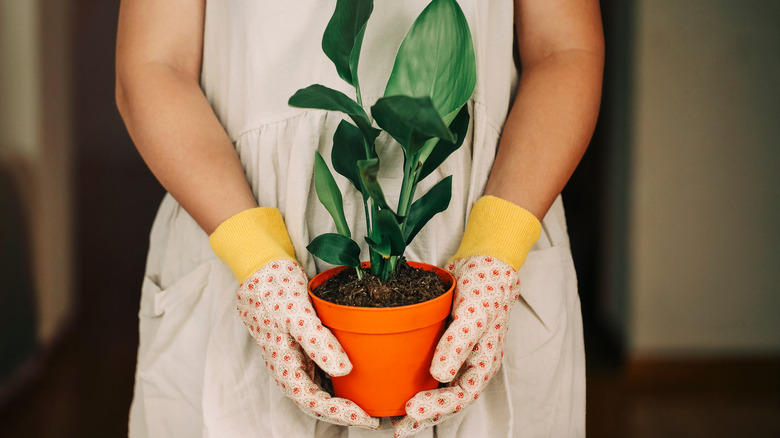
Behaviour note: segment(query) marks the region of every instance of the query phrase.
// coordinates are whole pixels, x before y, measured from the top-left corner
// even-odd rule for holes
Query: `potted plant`
[[[449,273],[434,266],[411,262],[410,266],[433,272],[442,281],[444,293],[420,304],[408,304],[408,300],[389,299],[396,307],[358,307],[333,304],[311,292],[337,274],[354,276],[356,281],[393,281],[399,272],[409,270],[403,256],[406,247],[432,217],[447,208],[451,197],[452,177],[445,177],[415,201],[417,184],[432,173],[447,157],[461,146],[469,125],[469,116],[466,103],[473,92],[476,81],[475,56],[468,24],[456,0],[432,0],[417,18],[400,45],[384,94],[370,109],[371,118],[364,109],[357,69],[364,34],[373,9],[373,0],[339,0],[323,35],[322,49],[335,65],[340,77],[355,89],[354,99],[339,91],[317,84],[299,90],[288,100],[291,106],[342,112],[353,122],[342,120],[334,133],[331,161],[334,170],[348,179],[363,198],[370,262],[360,263],[360,247],[353,238],[344,214],[342,195],[324,158],[317,152],[314,179],[317,196],[334,220],[337,232],[317,236],[307,248],[312,254],[328,263],[340,266],[315,276],[309,286],[311,298],[319,317],[341,342],[354,366],[350,375],[332,378],[336,395],[353,400],[372,416],[404,415],[404,403],[418,391],[435,388],[438,384],[428,371],[435,346],[444,329],[451,308],[453,280]],[[393,137],[404,157],[403,176],[397,207],[389,205],[377,177],[381,162],[374,143],[382,129]],[[381,293],[368,292],[372,299]]]

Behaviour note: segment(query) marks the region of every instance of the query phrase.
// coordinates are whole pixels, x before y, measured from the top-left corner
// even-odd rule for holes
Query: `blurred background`
[[[564,193],[583,306],[588,360],[588,435],[592,437],[780,437],[780,24],[780,3],[776,0],[602,0],[608,59],[601,116],[591,147]],[[118,0],[0,0],[0,437],[126,437],[137,340],[136,316],[150,225],[164,192],[134,150],[115,108],[113,60]]]

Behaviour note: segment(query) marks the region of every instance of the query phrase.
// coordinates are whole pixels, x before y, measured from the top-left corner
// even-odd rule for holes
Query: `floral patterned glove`
[[[395,423],[395,438],[404,438],[439,423],[474,403],[501,366],[510,311],[519,294],[519,277],[517,271],[522,265],[529,250],[541,234],[541,224],[531,213],[514,204],[499,198],[487,196],[477,201],[472,210],[459,250],[447,267],[457,279],[451,324],[440,340],[431,367],[431,374],[439,381],[449,383],[449,387],[417,393],[406,405],[407,416]]]
[[[280,389],[306,413],[322,420],[337,424],[375,429],[380,425],[378,419],[371,417],[351,401],[331,396],[315,383],[315,364],[331,375],[340,376],[350,373],[352,366],[346,354],[332,333],[321,324],[308,299],[306,274],[294,259],[294,251],[279,211],[272,208],[256,208],[241,212],[222,223],[209,238],[215,252],[233,271],[240,284],[237,295],[237,309],[240,317],[261,349],[266,366]]]

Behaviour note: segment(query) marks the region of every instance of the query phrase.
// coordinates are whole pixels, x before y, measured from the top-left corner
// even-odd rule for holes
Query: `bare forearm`
[[[150,62],[118,69],[117,90],[117,103],[130,135],[144,160],[161,183],[208,234],[220,223],[237,212],[257,205],[251,192],[240,162],[230,140],[209,105],[196,80],[166,64]]]
[[[604,56],[604,45],[598,0],[514,0],[518,50],[522,65],[522,74],[515,102],[506,123],[493,169],[486,188],[486,193],[514,202],[542,219],[568,180],[581,158],[589,142],[596,122],[600,98]]]
[[[515,102],[507,121],[485,194],[502,198],[524,207],[540,219],[544,216],[570,177],[585,151],[589,142],[596,122],[600,98],[603,57],[601,53],[581,50],[572,50],[550,55],[524,70]]]

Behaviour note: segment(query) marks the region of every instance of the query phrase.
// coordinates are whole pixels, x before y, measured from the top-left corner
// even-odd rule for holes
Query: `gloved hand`
[[[280,213],[277,209],[260,207],[243,211],[223,222],[210,236],[210,243],[215,253],[230,267],[240,284],[237,295],[237,309],[240,317],[261,349],[266,366],[281,390],[307,414],[331,423],[375,429],[379,426],[379,420],[371,417],[350,400],[332,397],[314,382],[315,363],[330,375],[341,376],[349,373],[353,367],[346,354],[332,333],[322,325],[312,307],[307,294],[307,276],[294,257],[294,251]]]
[[[440,422],[474,403],[501,366],[510,311],[519,294],[519,277],[517,271],[522,265],[529,250],[541,234],[541,223],[530,212],[510,202],[491,196],[486,196],[477,201],[473,208],[459,249],[447,267],[456,278],[456,285],[451,323],[438,344],[430,372],[440,382],[449,383],[448,387],[418,393],[406,405],[407,416],[395,423],[395,438],[405,438]]]

